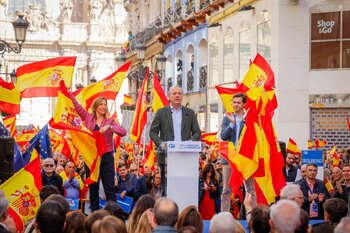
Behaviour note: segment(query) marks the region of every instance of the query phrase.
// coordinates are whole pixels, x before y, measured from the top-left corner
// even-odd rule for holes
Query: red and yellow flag
[[[214,143],[217,139],[216,138],[217,132],[212,132],[214,133],[203,133],[202,136],[202,142],[203,142],[210,146],[214,144]]]
[[[218,86],[216,86],[216,88],[221,99],[224,107],[226,111],[227,112],[232,113],[230,112],[234,112],[234,110],[232,104],[232,98],[234,94],[240,91],[239,89],[235,88],[230,88]]]
[[[156,156],[154,148],[154,145],[151,139],[147,147],[145,156],[142,162],[143,167],[144,165],[148,166],[151,170],[154,170],[154,164],[156,161]]]
[[[3,118],[3,122],[6,128],[9,130],[10,134],[11,137],[15,137],[17,135],[16,124],[16,115],[14,114]]]
[[[131,126],[130,139],[140,145],[141,135],[144,127],[147,123],[147,109],[148,105],[147,100],[147,93],[148,79],[149,71],[148,69],[145,77],[138,97],[135,111],[133,119]]]
[[[340,159],[341,159],[340,155],[338,155],[336,150],[336,146],[335,143],[332,149],[329,153],[328,155],[333,157],[333,165],[337,167],[339,167],[340,163]]]
[[[327,140],[322,140],[316,139],[315,142],[315,148],[317,148],[317,149],[325,146],[327,142],[325,141]]]
[[[21,93],[21,98],[42,97],[56,97],[58,93],[60,80],[64,80],[66,86],[70,88],[76,60],[76,57],[57,57],[59,58],[54,58],[24,65],[18,68],[16,72],[17,78],[17,82],[16,86]]]
[[[348,126],[349,132],[350,130],[350,123],[349,116],[347,114],[346,119]]]
[[[74,144],[78,149],[83,158],[84,161],[91,171],[89,179],[85,181],[87,184],[92,183],[97,181],[99,176],[99,172],[102,154],[105,152],[105,147],[104,138],[102,134],[98,131],[92,132],[83,126],[83,123],[80,117],[77,113],[73,104],[62,81],[60,87],[58,94],[56,109],[53,118],[49,121],[50,126],[56,129],[70,130],[71,137]]]
[[[130,95],[124,94],[124,103],[123,104],[127,106],[133,105],[132,104],[132,97]]]
[[[85,109],[89,109],[94,99],[98,97],[102,96],[108,100],[114,100],[116,97],[121,87],[123,81],[130,66],[131,62],[128,62],[118,68],[118,70],[114,72],[107,77],[102,80],[95,83],[89,85],[74,92],[73,94],[76,98],[78,102],[80,102]]]
[[[18,145],[21,149],[23,151],[25,150],[24,146],[28,144],[31,139],[36,135],[36,131],[34,130],[28,130],[28,131],[21,133],[23,134],[17,135],[15,137],[15,141],[16,141]]]
[[[153,82],[153,93],[152,110],[153,112],[157,112],[157,110],[164,107],[169,105],[169,102],[162,88],[157,75],[158,74],[154,73]]]
[[[324,180],[324,184],[328,192],[330,193],[334,192],[334,188],[332,184],[329,180],[330,179],[326,178]]]
[[[309,150],[312,149],[313,145],[313,143],[310,139],[309,141],[308,139],[307,146]]]
[[[2,189],[10,203],[9,212],[9,216],[14,220],[16,227],[16,232],[23,232],[26,222],[30,219],[35,218],[38,209],[40,205],[40,198],[39,193],[42,187],[41,171],[40,164],[40,160],[38,156],[16,173],[8,180],[0,186],[0,189]]]
[[[20,112],[20,92],[15,86],[12,82],[10,83],[5,82],[0,76],[0,112],[4,112],[8,114],[19,114]]]
[[[301,152],[298,147],[295,141],[291,138],[290,137],[287,145],[287,152],[299,155],[301,154]]]

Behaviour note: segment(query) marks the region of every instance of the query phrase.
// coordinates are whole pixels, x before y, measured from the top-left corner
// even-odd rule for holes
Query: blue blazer
[[[230,121],[226,115],[225,115],[222,122],[221,129],[221,139],[225,141],[229,141],[235,143],[236,139],[236,132],[237,128],[235,123],[232,129],[230,126]],[[242,120],[241,123],[239,127],[240,133],[241,134],[244,124],[244,123]],[[229,163],[224,159],[222,157],[221,164],[226,165]]]

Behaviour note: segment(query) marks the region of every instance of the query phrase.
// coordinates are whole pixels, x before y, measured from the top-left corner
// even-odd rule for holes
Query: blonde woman
[[[91,106],[92,113],[90,113],[83,108],[77,101],[70,91],[69,93],[72,100],[76,110],[79,115],[82,119],[86,128],[93,132],[98,131],[103,134],[106,148],[105,152],[102,156],[100,167],[100,177],[102,181],[104,190],[106,195],[106,200],[116,202],[116,197],[114,191],[114,178],[115,174],[114,163],[114,153],[113,134],[115,133],[122,137],[126,135],[126,131],[123,127],[116,123],[114,119],[107,117],[108,111],[107,103],[107,99],[103,97],[97,97],[93,102]],[[90,203],[92,211],[99,210],[99,180],[91,185],[89,185]],[[87,176],[89,176],[90,171],[87,171]]]

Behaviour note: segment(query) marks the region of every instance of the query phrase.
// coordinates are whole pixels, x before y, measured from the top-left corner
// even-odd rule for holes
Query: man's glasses
[[[48,167],[54,167],[54,165],[52,164],[46,164],[43,166]]]

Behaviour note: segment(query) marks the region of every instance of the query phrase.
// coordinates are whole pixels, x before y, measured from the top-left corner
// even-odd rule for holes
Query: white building
[[[126,14],[122,0],[113,0],[109,1],[97,0],[82,1],[78,0],[62,0],[58,1],[46,0],[29,0],[25,1],[21,0],[0,0],[0,38],[10,43],[13,47],[18,46],[14,40],[14,35],[11,22],[17,18],[16,13],[21,12],[30,23],[27,34],[27,37],[20,54],[12,53],[5,53],[2,59],[0,58],[1,63],[0,72],[4,73],[8,73],[22,65],[33,62],[61,56],[77,56],[77,60],[73,78],[73,86],[87,86],[94,79],[99,80],[103,79],[117,69],[116,57],[127,38]],[[21,104],[21,114],[17,116],[17,126],[25,126],[30,123],[41,126],[45,125],[52,115],[52,111],[55,104],[54,98],[33,98],[29,99],[22,99]],[[122,93],[128,92],[127,82],[123,88]],[[9,80],[9,75],[1,75]]]

